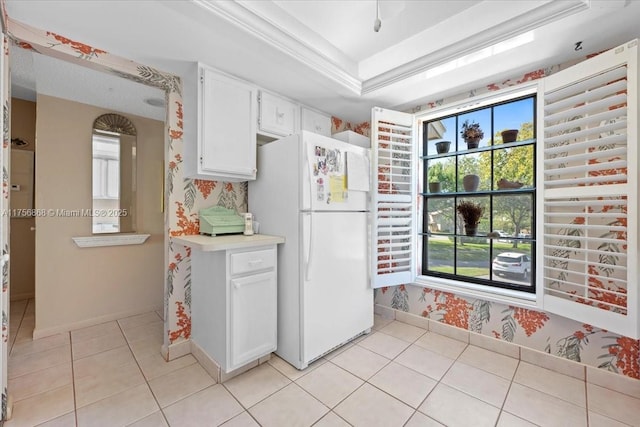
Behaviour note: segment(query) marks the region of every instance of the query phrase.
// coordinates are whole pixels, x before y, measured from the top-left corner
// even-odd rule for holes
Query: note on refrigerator
[[[362,191],[370,191],[369,161],[367,157],[354,152],[347,152],[346,164],[347,178],[347,187],[349,190]]]

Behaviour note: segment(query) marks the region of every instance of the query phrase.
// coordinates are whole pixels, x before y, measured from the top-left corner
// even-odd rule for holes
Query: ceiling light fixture
[[[374,22],[374,27],[373,25],[374,32],[379,32],[379,31],[381,27],[381,21],[379,18],[379,0],[376,0],[376,18]]]

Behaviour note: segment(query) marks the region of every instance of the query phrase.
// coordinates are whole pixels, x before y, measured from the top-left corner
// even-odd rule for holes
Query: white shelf
[[[78,247],[84,248],[91,247],[117,246],[128,245],[134,245],[143,244],[150,236],[150,234],[114,234],[110,235],[101,235],[78,237],[71,237]]]

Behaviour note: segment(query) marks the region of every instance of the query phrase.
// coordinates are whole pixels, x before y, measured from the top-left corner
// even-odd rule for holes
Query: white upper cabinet
[[[198,80],[192,97],[197,98],[197,106],[189,113],[190,104],[185,106],[185,116],[196,124],[196,138],[194,142],[192,134],[185,135],[185,151],[186,177],[236,182],[241,181],[254,180],[256,176],[256,133],[257,111],[257,88],[246,82],[212,69],[199,63],[197,69]],[[185,94],[194,89],[193,83],[189,88],[185,83]]]
[[[235,182],[255,180],[257,171],[256,154],[258,141],[264,143],[305,130],[331,137],[331,116],[313,110],[285,97],[263,90],[252,84],[197,62],[180,62],[167,65],[183,79],[184,119],[184,157],[185,177],[221,181]]]
[[[258,133],[269,136],[280,137],[287,136],[297,132],[299,125],[299,106],[294,102],[276,95],[264,91],[260,91],[259,98],[259,108]]]
[[[331,117],[327,115],[318,112],[302,106],[302,122],[301,129],[309,131],[326,136],[331,137]]]

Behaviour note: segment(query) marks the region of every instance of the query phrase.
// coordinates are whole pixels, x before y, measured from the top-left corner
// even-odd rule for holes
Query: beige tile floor
[[[510,357],[397,321],[376,317],[374,331],[322,358],[303,371],[298,371],[274,355],[270,361],[222,384],[217,384],[190,354],[167,363],[159,355],[163,328],[160,314],[152,312],[33,341],[30,337],[34,324],[34,306],[32,300],[11,303],[9,390],[14,400],[13,417],[4,426],[235,426],[409,426],[609,426],[640,425],[640,387],[632,383],[629,394],[624,394]]]

